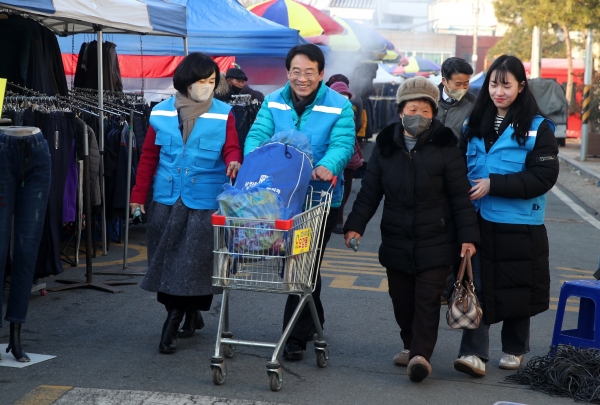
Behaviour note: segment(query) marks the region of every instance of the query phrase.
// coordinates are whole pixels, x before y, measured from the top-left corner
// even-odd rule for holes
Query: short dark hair
[[[185,57],[177,67],[175,70],[173,78],[173,84],[176,90],[185,95],[187,95],[187,88],[192,84],[199,80],[208,78],[215,72],[215,88],[218,87],[220,79],[220,73],[218,65],[208,56],[198,52],[194,52]]]
[[[471,75],[474,73],[473,69],[469,63],[462,58],[454,57],[450,57],[444,61],[441,67],[442,78],[451,79],[453,74],[464,74]]]
[[[418,98],[420,99],[405,100],[403,101],[399,104],[397,104],[397,114],[402,113],[403,110],[407,102],[412,101],[424,101],[429,102],[432,108],[433,115],[434,117],[436,116],[438,112],[438,108],[432,100],[428,98]]]
[[[313,44],[304,44],[302,45],[298,45],[291,48],[286,57],[286,69],[289,71],[291,67],[291,62],[294,57],[299,54],[304,54],[310,61],[318,63],[318,69],[319,73],[323,71],[325,66],[325,60],[324,55],[320,48]]]

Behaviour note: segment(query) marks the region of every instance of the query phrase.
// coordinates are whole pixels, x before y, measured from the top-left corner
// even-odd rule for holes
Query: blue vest
[[[512,137],[514,129],[510,124],[486,154],[484,138],[474,137],[469,141],[467,152],[468,177],[472,185],[476,184],[473,180],[484,178],[489,178],[490,173],[501,174],[508,174],[520,172],[526,170],[525,164],[527,155],[534,147],[539,126],[545,119],[538,115],[533,120],[525,145],[521,146]],[[482,217],[490,222],[513,224],[541,225],[544,221],[546,202],[546,196],[544,195],[530,199],[508,198],[488,195],[474,202],[476,210],[480,211]],[[554,126],[551,121],[546,120],[553,130]]]
[[[228,182],[225,163],[222,157],[222,150],[226,140],[226,128],[230,106],[214,98],[210,110],[199,117],[185,145],[179,126],[178,114],[175,105],[175,96],[156,105],[151,112],[150,123],[156,132],[156,139],[155,144],[161,146],[159,163],[154,180],[154,200],[165,205],[173,205],[180,196],[184,204],[189,208],[193,209],[216,210],[218,206],[216,198],[223,190],[223,184]]]
[[[324,157],[329,145],[331,130],[338,120],[342,112],[343,106],[348,100],[336,92],[329,89],[317,100],[316,100],[308,118],[301,131],[307,136],[311,144],[313,155],[314,166],[316,167],[319,161]],[[273,121],[275,126],[274,133],[292,129],[300,130],[299,127],[302,117],[298,117],[298,128],[294,123],[291,108],[285,101],[281,94],[281,89],[271,94],[268,104],[268,107],[273,117]],[[338,182],[333,191],[332,202],[342,201],[343,197],[343,173],[332,173],[338,177]],[[311,181],[310,185],[314,191],[328,190],[330,184],[322,181]]]

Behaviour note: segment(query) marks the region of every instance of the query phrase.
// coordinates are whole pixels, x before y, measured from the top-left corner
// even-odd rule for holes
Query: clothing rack
[[[48,289],[48,291],[57,291],[68,290],[78,288],[92,288],[108,292],[116,293],[123,292],[112,287],[120,285],[137,284],[136,282],[124,281],[114,281],[101,283],[93,281],[92,256],[92,241],[91,204],[89,162],[89,149],[87,128],[87,124],[84,128],[83,145],[84,150],[83,165],[84,174],[83,177],[83,188],[84,210],[86,221],[86,280],[82,282],[77,280],[55,280],[58,282],[71,284],[67,286]],[[6,83],[25,92],[35,94],[32,96],[26,96],[18,94],[14,94],[9,91],[4,99],[7,106],[11,103],[52,103],[64,107],[65,110],[76,109],[98,117],[99,115],[82,108],[77,105],[80,101],[64,96],[48,96],[22,86],[8,82]],[[130,122],[133,123],[133,110],[127,111],[122,107],[117,112],[121,115],[126,115],[130,117]],[[109,113],[114,115],[115,111],[110,111],[93,105],[85,104],[90,108]],[[131,123],[129,150],[129,166],[131,166],[131,156],[132,150],[131,143],[131,139],[133,131]],[[130,181],[131,173],[129,169],[128,174],[128,189],[130,186]],[[78,224],[78,240],[80,239],[81,230],[81,226]],[[77,241],[77,245],[75,254],[78,255],[78,247],[79,243]],[[127,243],[126,246],[124,262],[126,261],[127,249]],[[102,204],[106,204],[103,199]]]

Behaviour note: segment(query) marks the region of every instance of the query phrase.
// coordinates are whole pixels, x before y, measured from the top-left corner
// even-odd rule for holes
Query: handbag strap
[[[470,279],[471,283],[473,281],[473,277],[470,251],[468,250],[463,258],[462,258],[455,284],[457,286],[461,285],[465,274],[465,270],[467,271],[467,275]]]

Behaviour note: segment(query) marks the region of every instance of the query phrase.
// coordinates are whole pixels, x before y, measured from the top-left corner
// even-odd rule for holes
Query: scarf
[[[316,90],[309,95],[304,99],[300,100],[290,86],[291,97],[294,109],[300,118],[308,105],[313,103],[320,88],[323,83],[322,80]]]
[[[178,112],[179,124],[179,128],[182,134],[184,144],[186,143],[190,135],[199,116],[200,116],[207,112],[211,108],[214,92],[205,102],[201,103],[197,102],[177,91],[176,95],[175,106]]]

